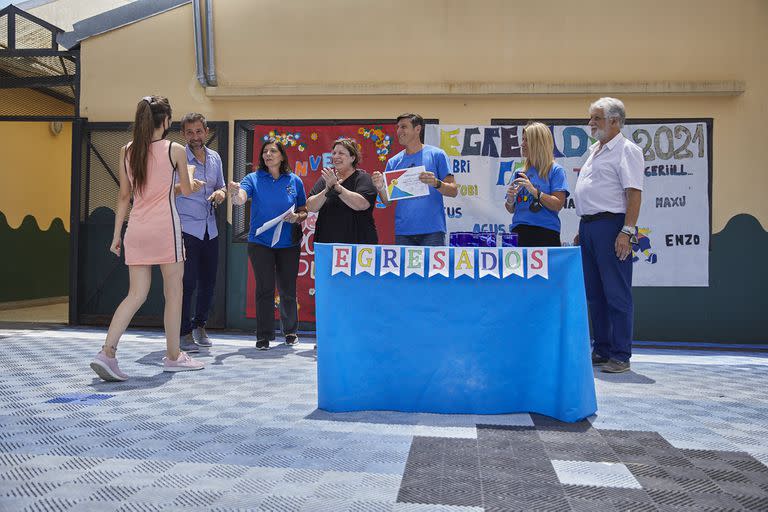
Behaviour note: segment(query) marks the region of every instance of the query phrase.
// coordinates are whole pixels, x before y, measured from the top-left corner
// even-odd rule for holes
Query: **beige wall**
[[[744,81],[744,94],[719,95],[617,94],[625,101],[630,117],[714,117],[713,231],[718,232],[733,215],[749,212],[768,229],[768,206],[762,197],[766,184],[762,146],[763,120],[768,110],[768,68],[764,62],[768,47],[764,28],[768,23],[768,2],[761,0],[736,0],[727,3],[717,0],[650,0],[637,4],[591,0],[541,0],[537,2],[438,0],[393,0],[386,2],[335,0],[276,3],[250,0],[214,1],[216,59],[219,87],[205,92],[195,78],[191,4],[83,42],[82,110],[91,121],[130,121],[137,99],[148,93],[169,95],[177,118],[184,111],[201,111],[212,120],[388,118],[404,111],[415,111],[446,123],[486,123],[492,118],[585,117],[589,102],[602,95],[593,85],[622,83],[634,90],[672,80],[675,90],[706,85],[706,81]],[[467,91],[480,84],[507,94],[381,95],[336,95],[348,91],[374,91],[382,83],[393,93],[415,85]],[[316,86],[321,94],[300,97],[260,96],[273,85]],[[547,83],[550,91],[584,91],[580,94],[515,94],[519,82]]]
[[[65,229],[69,230],[72,126],[71,122],[62,123],[61,130],[57,135],[52,131],[50,122],[0,122],[0,139],[4,148],[0,153],[0,174],[3,178],[4,185],[0,189],[0,210],[6,217],[10,228],[18,228],[27,215],[33,216],[41,230],[48,230],[54,219],[62,219]]]

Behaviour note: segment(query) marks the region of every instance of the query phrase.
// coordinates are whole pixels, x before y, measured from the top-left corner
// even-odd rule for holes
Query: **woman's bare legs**
[[[129,291],[127,296],[120,304],[116,310],[110,323],[104,347],[104,352],[109,358],[114,358],[118,343],[120,338],[127,328],[136,312],[145,303],[151,284],[151,266],[147,265],[128,265],[129,273]]]
[[[179,347],[180,339],[181,314],[183,294],[183,284],[184,262],[180,262],[160,265],[163,278],[163,287],[165,299],[164,316],[164,324],[167,346],[166,356],[169,360],[176,361],[180,353]]]

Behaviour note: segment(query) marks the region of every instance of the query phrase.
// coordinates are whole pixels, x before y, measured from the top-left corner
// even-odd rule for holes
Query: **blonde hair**
[[[524,164],[524,170],[527,171],[530,167],[534,167],[538,171],[538,175],[546,180],[554,162],[554,143],[552,134],[548,127],[542,123],[538,122],[530,122],[522,129],[527,142],[528,147],[527,152],[528,155]]]

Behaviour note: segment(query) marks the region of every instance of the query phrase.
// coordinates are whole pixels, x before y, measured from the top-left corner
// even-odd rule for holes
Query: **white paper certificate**
[[[284,222],[283,219],[288,213],[293,213],[295,209],[295,205],[292,205],[289,209],[272,219],[264,223],[263,225],[256,229],[255,234],[257,236],[273,227],[277,225],[272,240],[271,245],[274,246],[279,240]]]
[[[383,173],[387,193],[389,201],[393,201],[425,196],[429,194],[429,186],[419,180],[419,175],[426,170],[424,166],[418,166],[405,169],[390,171]]]

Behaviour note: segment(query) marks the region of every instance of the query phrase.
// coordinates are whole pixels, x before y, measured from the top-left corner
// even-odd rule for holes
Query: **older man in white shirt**
[[[633,327],[632,276],[631,244],[636,242],[636,225],[640,209],[644,170],[644,161],[641,149],[621,134],[625,119],[625,107],[619,99],[604,97],[590,105],[590,126],[592,135],[597,141],[590,149],[590,153],[578,176],[574,192],[576,212],[581,218],[577,239],[582,253],[586,292],[594,340],[592,364],[602,366],[603,372],[618,373],[629,370]]]

